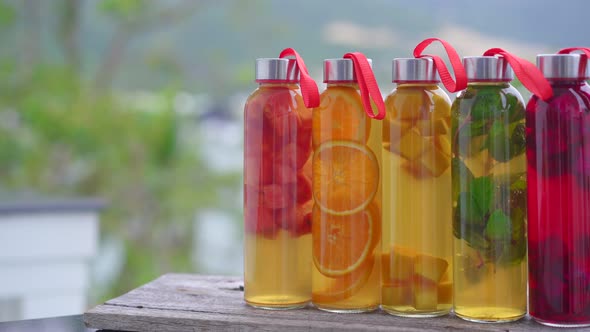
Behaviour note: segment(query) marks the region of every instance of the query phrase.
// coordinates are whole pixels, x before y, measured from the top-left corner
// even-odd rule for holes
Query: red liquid
[[[554,85],[554,95],[549,104],[533,97],[527,107],[528,208],[529,282],[530,315],[541,322],[558,325],[579,325],[590,324],[590,86],[584,83],[577,83]]]

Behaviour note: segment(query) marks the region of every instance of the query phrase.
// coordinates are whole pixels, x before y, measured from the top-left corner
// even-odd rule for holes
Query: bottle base
[[[492,314],[488,316],[474,316],[462,313],[455,311],[455,315],[463,320],[478,323],[507,323],[516,321],[524,317],[526,313],[520,313],[511,315],[504,313],[501,315],[494,315]]]
[[[263,304],[247,302],[245,303],[253,308],[260,309],[278,311],[285,310],[289,310],[300,309],[305,308],[308,304],[308,302],[295,304]]]
[[[433,311],[416,311],[415,309],[406,311],[398,310],[386,307],[382,305],[381,308],[385,313],[395,316],[399,317],[416,318],[428,318],[444,316],[450,314],[450,309],[441,310]]]
[[[271,296],[265,296],[245,297],[244,300],[246,304],[254,308],[260,309],[271,310],[287,310],[305,308],[311,301],[307,298],[303,296],[278,296],[275,295]]]
[[[316,304],[313,305],[318,309],[322,311],[334,313],[348,314],[361,313],[366,313],[375,311],[380,307],[377,305],[368,307],[360,308],[339,308],[331,307],[319,306]]]
[[[549,321],[537,318],[533,316],[531,316],[536,322],[542,325],[549,326],[549,327],[568,328],[577,328],[590,327],[590,322],[586,323],[566,323]]]

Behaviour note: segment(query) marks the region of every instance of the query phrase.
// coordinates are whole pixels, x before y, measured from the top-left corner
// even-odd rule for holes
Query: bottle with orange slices
[[[393,81],[398,85],[385,100],[387,113],[383,125],[382,157],[383,191],[383,250],[381,258],[382,264],[382,309],[391,314],[410,317],[430,317],[448,314],[452,306],[452,221],[451,178],[450,101],[448,96],[439,86],[439,78],[434,61],[430,58],[399,58],[393,60]]]
[[[361,56],[357,58],[328,59],[324,61],[324,81],[328,86],[320,97],[320,106],[313,110],[312,133],[313,151],[313,187],[314,205],[312,215],[312,302],[319,309],[335,312],[364,312],[378,309],[380,302],[380,261],[379,256],[381,236],[380,164],[381,122],[366,115],[373,112],[369,99],[362,100],[357,76],[366,75],[374,81],[368,60]],[[383,104],[378,88],[373,102]],[[358,66],[359,60],[365,67]]]
[[[311,214],[313,205],[311,187],[311,109],[306,107],[299,85],[300,75],[303,82],[304,70],[300,70],[304,65],[297,60],[282,58],[268,58],[256,60],[256,81],[261,85],[246,101],[244,119],[245,137],[244,146],[244,217],[245,227],[244,250],[244,299],[251,306],[268,309],[289,309],[307,306],[311,298]],[[318,99],[317,85],[311,81],[312,91],[315,86],[316,101]]]

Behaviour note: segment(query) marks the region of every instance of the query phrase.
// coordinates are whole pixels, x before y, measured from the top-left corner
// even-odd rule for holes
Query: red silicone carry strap
[[[567,54],[571,53],[575,51],[580,51],[585,54],[589,59],[590,57],[590,48],[584,47],[571,47],[569,48],[565,48],[558,51],[558,54]]]
[[[580,66],[579,73],[580,71],[581,76],[585,76],[585,71],[586,73],[588,63],[588,59],[590,59],[590,48],[584,47],[573,47],[569,48],[565,48],[559,51],[558,54],[567,54],[571,53],[575,51],[579,51],[583,53],[586,56],[584,61],[581,61]]]
[[[286,48],[280,53],[279,57],[282,58],[291,56],[295,58],[299,69],[300,75],[300,83],[301,91],[305,106],[308,108],[314,108],[319,106],[320,100],[319,95],[319,91],[316,83],[311,77],[308,72],[307,68],[303,60],[299,54],[295,50],[291,48]]]
[[[532,63],[526,60],[516,56],[500,48],[492,48],[483,53],[484,56],[492,56],[499,55],[504,57],[508,61],[517,77],[526,88],[541,99],[547,101],[552,97],[553,93],[551,86],[540,70]]]
[[[413,53],[415,58],[429,57],[433,59],[442,82],[446,89],[450,92],[455,92],[463,90],[467,87],[467,76],[460,57],[454,48],[446,41],[438,38],[427,38],[416,46]],[[439,41],[443,46],[446,52],[452,67],[453,67],[455,77],[454,81],[443,59],[438,56],[430,54],[422,54],[425,48],[435,41]]]
[[[370,64],[364,54],[357,52],[352,52],[344,55],[344,58],[351,59],[353,63],[356,76],[358,83],[363,104],[367,115],[371,118],[381,120],[385,117],[385,107],[383,99]],[[377,107],[378,113],[374,113],[372,108],[371,99]]]

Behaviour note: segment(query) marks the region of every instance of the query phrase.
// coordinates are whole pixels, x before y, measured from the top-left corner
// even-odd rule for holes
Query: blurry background
[[[58,276],[64,285],[88,277],[90,283],[84,286],[88,306],[105,301],[169,271],[240,275],[242,270],[241,224],[242,108],[246,97],[256,86],[253,79],[255,57],[276,57],[284,47],[295,47],[306,60],[312,76],[321,82],[321,61],[358,49],[373,59],[375,72],[384,94],[391,90],[391,58],[410,56],[414,46],[425,37],[436,36],[449,40],[462,55],[478,55],[490,47],[501,47],[533,61],[536,53],[554,52],[563,47],[588,45],[587,15],[590,4],[585,0],[572,0],[565,2],[532,0],[510,1],[434,0],[393,1],[232,0],[0,0],[0,199],[11,201],[18,197],[102,198],[107,205],[100,213],[100,234],[95,250],[83,260],[90,270],[81,274],[66,272]],[[50,244],[73,243],[67,247],[72,254],[82,249],[73,239],[81,236],[65,225],[43,238]],[[0,261],[0,269],[18,265],[21,259],[10,241],[0,241],[0,257],[14,258]],[[34,226],[13,220],[11,225],[30,225],[15,242],[26,241]],[[16,286],[6,282],[0,284],[0,309],[3,301],[1,293]],[[19,304],[15,294],[5,308]]]

